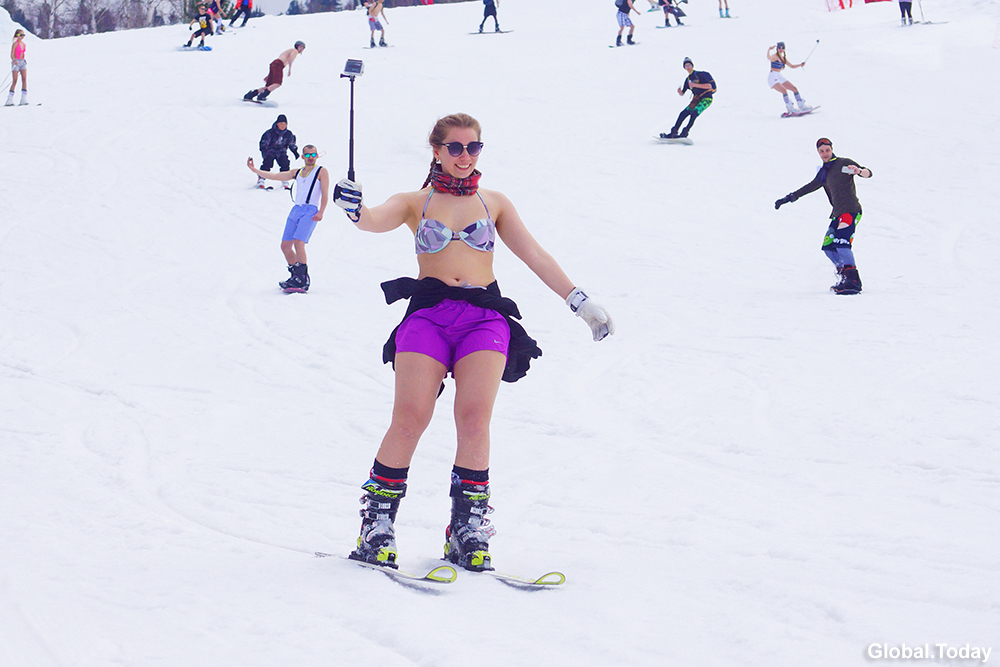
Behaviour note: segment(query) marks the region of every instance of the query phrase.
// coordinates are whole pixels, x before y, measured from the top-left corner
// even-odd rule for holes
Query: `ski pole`
[[[349,136],[349,157],[348,180],[354,181],[355,177],[354,164],[354,85],[356,77],[363,74],[363,62],[359,60],[348,59],[341,77],[350,79],[350,113]]]
[[[816,43],[816,44],[807,56],[803,63],[804,64],[806,63],[818,46],[820,40],[818,39],[817,38]]]
[[[922,3],[918,0],[918,7],[920,11],[921,19],[922,23],[926,22],[922,11]]]

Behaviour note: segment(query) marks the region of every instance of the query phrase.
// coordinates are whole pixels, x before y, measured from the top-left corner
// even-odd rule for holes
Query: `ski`
[[[807,115],[814,112],[820,108],[819,106],[815,106],[806,111],[798,111],[791,113],[786,112],[781,114],[781,117],[784,118],[797,117]]]
[[[364,561],[356,560],[341,556],[352,563],[370,569],[381,572],[392,578],[405,582],[424,583],[447,584],[453,583],[457,578],[457,571],[451,565],[442,565],[433,568],[423,575],[411,573],[403,570],[378,565]],[[322,552],[315,552],[316,557],[330,557],[335,555]]]
[[[491,577],[510,586],[518,588],[534,589],[549,588],[561,585],[567,580],[563,573],[557,571],[549,572],[537,578],[529,578],[511,574],[504,573],[493,570],[488,570],[477,573]]]

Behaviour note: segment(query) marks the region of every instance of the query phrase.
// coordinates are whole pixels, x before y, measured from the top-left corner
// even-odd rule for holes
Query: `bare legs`
[[[433,358],[419,353],[401,351],[395,358],[395,396],[391,424],[381,443],[376,459],[390,468],[405,468],[409,466],[419,439],[428,425],[433,414],[438,389],[446,374],[445,366]],[[503,354],[493,351],[478,351],[464,357],[455,364],[456,395],[454,408],[457,436],[456,465],[473,470],[486,470],[489,466],[490,433],[489,428],[494,404],[506,361]]]

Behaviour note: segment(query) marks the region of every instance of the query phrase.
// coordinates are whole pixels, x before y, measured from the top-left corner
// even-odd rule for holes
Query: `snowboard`
[[[493,31],[485,30],[483,31],[468,33],[473,35],[482,34],[506,34],[514,31],[512,30],[502,30],[498,31],[494,30]]]
[[[612,48],[618,48],[619,46],[623,47],[628,46],[632,46],[640,44],[639,42],[634,42],[630,44],[626,43],[622,42],[624,43],[620,45],[615,44],[609,45],[611,49]]]
[[[274,108],[278,106],[276,102],[269,100],[259,101],[255,99],[244,99],[241,101],[247,102],[251,102],[257,105],[265,107]]]
[[[791,113],[786,112],[781,114],[781,118],[797,117],[811,114],[820,108],[819,106],[816,106],[807,111],[798,111]]]
[[[678,144],[689,145],[693,145],[693,141],[687,137],[680,137],[672,138],[656,136],[655,138],[662,143]]]
[[[299,293],[304,294],[308,293],[307,289],[302,288],[289,285],[290,286],[284,286],[285,280],[277,283],[284,293],[289,294]]]
[[[179,46],[177,50],[182,51],[211,51],[213,47],[207,46],[190,46],[190,47],[182,45],[183,46]]]
[[[661,29],[679,27],[689,27],[689,24],[681,24],[677,25],[664,25],[660,26],[660,25],[656,26],[657,29]]]

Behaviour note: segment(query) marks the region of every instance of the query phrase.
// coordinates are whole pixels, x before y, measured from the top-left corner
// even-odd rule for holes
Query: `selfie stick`
[[[816,44],[807,56],[803,63],[804,64],[817,48],[820,40],[818,39],[817,38],[816,43]]]
[[[349,148],[349,158],[348,179],[354,181],[355,177],[354,164],[354,85],[356,77],[363,74],[363,61],[350,59],[346,62],[344,73],[341,74],[341,78],[349,78],[350,82],[350,105]]]

